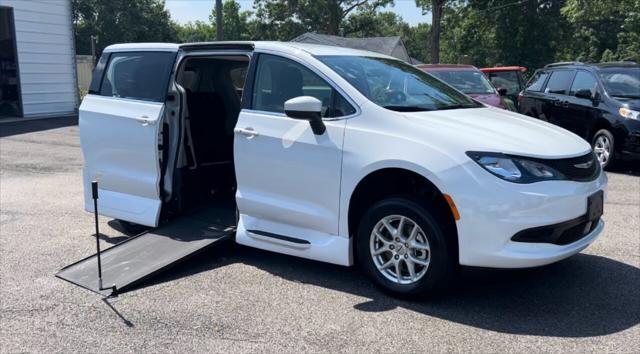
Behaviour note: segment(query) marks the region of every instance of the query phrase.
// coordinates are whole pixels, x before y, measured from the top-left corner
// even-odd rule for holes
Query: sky
[[[174,20],[182,24],[195,20],[207,21],[214,5],[215,0],[166,0],[165,5]],[[422,10],[416,6],[414,0],[395,0],[395,7],[385,7],[382,11],[393,11],[402,17],[405,21],[411,25],[415,25],[422,22],[431,22],[431,18],[430,14],[426,15],[422,15]],[[241,6],[242,10],[252,10],[254,0],[236,0]]]

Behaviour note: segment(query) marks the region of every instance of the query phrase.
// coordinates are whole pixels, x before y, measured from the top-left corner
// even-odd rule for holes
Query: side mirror
[[[502,87],[498,87],[497,90],[497,91],[500,96],[506,96],[507,92],[507,89]]]
[[[592,94],[591,90],[587,89],[581,89],[577,91],[576,91],[574,95],[575,97],[585,99],[594,100],[596,99],[596,95],[594,94]]]
[[[321,135],[326,131],[326,127],[323,122],[321,116],[322,106],[322,102],[316,98],[309,96],[300,96],[287,100],[284,105],[285,114],[290,118],[308,121],[315,135]]]

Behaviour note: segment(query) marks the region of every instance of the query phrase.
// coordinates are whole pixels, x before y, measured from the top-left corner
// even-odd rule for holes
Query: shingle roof
[[[360,38],[342,37],[308,32],[297,37],[291,40],[293,42],[298,42],[328,45],[351,48],[371,51],[395,57],[408,62],[412,62],[412,60],[408,55],[404,44],[399,36],[385,37],[374,37]],[[402,50],[398,51],[395,49],[400,46]]]

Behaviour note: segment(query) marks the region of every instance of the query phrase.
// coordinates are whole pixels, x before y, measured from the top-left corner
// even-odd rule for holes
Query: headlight
[[[622,116],[626,118],[635,119],[640,119],[640,112],[629,109],[625,107],[621,107],[619,110],[619,114]]]
[[[496,176],[504,180],[516,183],[531,183],[548,180],[558,180],[567,179],[564,175],[553,168],[544,164],[538,160],[524,157],[511,156],[499,153],[483,152],[467,152],[468,156],[486,170]]]

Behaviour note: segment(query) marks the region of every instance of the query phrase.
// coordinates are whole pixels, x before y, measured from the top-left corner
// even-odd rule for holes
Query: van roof
[[[111,45],[105,48],[104,52],[133,51],[176,51],[181,49],[186,50],[205,50],[226,49],[251,50],[255,49],[260,50],[270,50],[290,52],[297,50],[303,51],[315,56],[333,55],[378,57],[396,60],[399,59],[382,54],[369,51],[342,47],[314,44],[294,42],[260,41],[244,42],[223,41],[221,42],[206,42],[177,44],[173,43],[133,43],[117,44]]]

